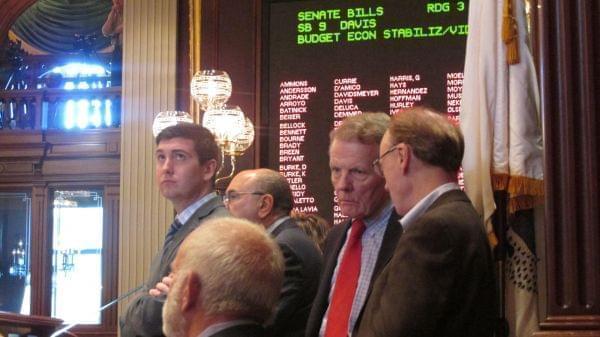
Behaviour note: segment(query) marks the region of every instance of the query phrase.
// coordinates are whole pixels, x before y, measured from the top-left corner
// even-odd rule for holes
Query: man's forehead
[[[256,180],[255,178],[256,174],[249,172],[245,171],[241,172],[233,178],[228,187],[227,190],[239,190],[244,187],[246,188],[254,186],[256,184]]]
[[[357,139],[335,139],[331,142],[330,146],[330,150],[333,148],[347,147],[351,147],[362,148],[367,150],[374,149],[378,148],[379,144],[375,143],[364,143]]]
[[[156,152],[163,151],[175,151],[194,152],[194,143],[191,139],[176,137],[178,138],[173,138],[166,140],[162,140],[157,146]]]
[[[172,138],[159,140],[161,141],[158,144],[159,147],[164,146],[172,146],[176,144],[185,144],[185,146],[194,145],[194,141],[192,139],[180,137],[174,137]]]
[[[379,144],[365,144],[358,141],[346,141],[343,140],[339,141],[335,141],[330,148],[330,160],[359,160],[357,161],[368,160],[373,155],[377,155],[379,148]]]

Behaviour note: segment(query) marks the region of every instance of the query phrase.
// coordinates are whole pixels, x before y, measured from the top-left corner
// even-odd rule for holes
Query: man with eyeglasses
[[[446,116],[422,107],[416,107],[402,112],[394,116],[379,148],[379,160],[375,162],[385,177],[395,209],[402,217],[400,221],[403,231],[392,257],[375,282],[372,293],[366,304],[364,314],[357,336],[362,337],[380,336],[465,337],[492,337],[496,307],[495,284],[493,261],[482,221],[470,201],[457,183],[457,174],[460,167],[464,149],[464,140],[459,128],[451,123]]]
[[[285,273],[283,286],[280,299],[275,314],[273,322],[267,325],[266,329],[269,336],[298,337],[304,336],[306,323],[317,288],[322,265],[322,257],[320,251],[310,239],[296,224],[289,216],[293,206],[293,199],[290,187],[286,179],[277,172],[269,169],[254,169],[240,172],[234,177],[228,187],[224,196],[224,203],[232,215],[252,221],[265,227],[281,248],[285,261]]]
[[[388,126],[390,118],[386,113],[362,113],[364,114],[346,118],[339,127],[330,133],[329,160],[331,179],[341,213],[349,218],[347,222],[334,226],[327,237],[324,252],[324,268],[307,327],[307,337],[345,337],[354,333],[359,326],[363,308],[371,290],[373,282],[388,261],[401,234],[401,229],[385,188],[385,179],[374,170],[373,163],[378,155],[379,144]]]
[[[149,277],[145,287],[150,289],[133,300],[120,320],[121,337],[146,336],[162,336],[162,319],[163,295],[167,294],[173,278],[169,277],[172,262],[182,242],[199,224],[207,219],[229,215],[220,198],[214,191],[215,176],[220,162],[220,151],[213,136],[207,128],[190,123],[182,123],[163,129],[156,138],[155,160],[156,164],[156,180],[162,195],[171,202],[177,214],[176,219],[168,231],[163,245],[151,264]]]

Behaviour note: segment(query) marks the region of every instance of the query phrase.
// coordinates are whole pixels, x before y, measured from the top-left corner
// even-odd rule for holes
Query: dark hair
[[[212,159],[216,160],[217,164],[216,172],[218,171],[221,161],[221,152],[216,142],[213,134],[206,128],[200,125],[189,123],[180,123],[175,125],[167,127],[160,132],[156,138],[156,144],[158,145],[161,141],[176,138],[182,138],[192,140],[194,144],[194,149],[199,159],[199,163],[203,164]]]
[[[279,172],[270,169],[266,169],[257,169],[256,184],[256,188],[262,192],[272,195],[274,200],[273,203],[273,209],[281,212],[287,215],[290,213],[294,205],[292,193],[289,183]]]
[[[464,140],[461,132],[459,128],[448,120],[447,116],[429,108],[419,107],[413,107],[397,114],[393,117],[389,128],[389,132],[394,144],[404,143],[409,145],[417,158],[430,165],[440,167],[449,172],[456,172],[460,167],[464,151]]]

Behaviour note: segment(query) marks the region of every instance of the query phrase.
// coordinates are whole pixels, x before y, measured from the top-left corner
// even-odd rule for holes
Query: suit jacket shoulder
[[[306,323],[317,288],[322,266],[322,256],[315,244],[296,224],[292,219],[288,219],[279,225],[272,234],[284,255],[285,265],[284,281],[279,303],[277,307],[273,323],[267,326],[267,333],[271,336],[300,337],[304,335]]]

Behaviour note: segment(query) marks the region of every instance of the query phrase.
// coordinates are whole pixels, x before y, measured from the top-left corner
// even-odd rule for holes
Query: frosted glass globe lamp
[[[231,80],[227,72],[219,70],[200,70],[192,78],[190,86],[191,94],[195,101],[200,105],[201,109],[205,111],[210,109],[219,108],[223,106],[227,102],[231,95],[232,91],[232,85]]]
[[[237,106],[232,106],[226,105],[222,108],[216,109],[210,109],[204,112],[202,125],[212,132],[215,137],[217,143],[224,151],[229,145],[229,143],[236,141],[239,135],[243,133],[245,122],[245,117],[241,109]]]
[[[165,111],[159,113],[155,118],[153,122],[152,129],[154,137],[158,136],[159,133],[164,129],[170,126],[175,125],[181,123],[194,123],[192,116],[186,112],[182,111]]]
[[[252,144],[254,139],[255,133],[253,124],[249,118],[245,117],[245,121],[244,126],[241,132],[237,135],[236,139],[229,143],[228,146],[224,150],[225,154],[232,156],[239,156],[243,154]]]

